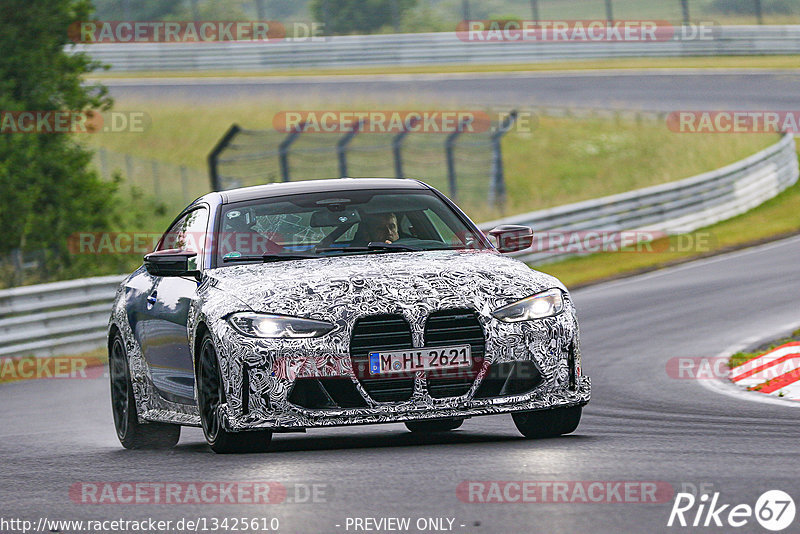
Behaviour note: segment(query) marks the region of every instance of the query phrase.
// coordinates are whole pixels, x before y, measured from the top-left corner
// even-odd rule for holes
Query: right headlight
[[[559,288],[554,288],[533,295],[495,310],[492,314],[498,320],[509,323],[539,319],[550,317],[557,315],[564,311],[564,294]]]

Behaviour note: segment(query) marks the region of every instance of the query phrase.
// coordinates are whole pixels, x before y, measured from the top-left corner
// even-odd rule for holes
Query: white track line
[[[769,404],[800,408],[800,402],[792,400],[743,389],[726,379],[715,379],[701,380],[697,381],[701,386],[716,393],[740,399]],[[798,325],[794,322],[785,324],[775,329],[771,333],[745,339],[730,346],[716,355],[717,358],[726,358],[751,346],[780,337],[797,329]]]

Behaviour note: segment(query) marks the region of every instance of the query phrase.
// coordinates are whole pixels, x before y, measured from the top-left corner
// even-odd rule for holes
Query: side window
[[[198,253],[197,258],[198,268],[205,249],[206,233],[208,218],[208,210],[205,208],[199,208],[187,213],[172,225],[168,231],[164,234],[156,250],[167,250],[171,249],[190,250]]]

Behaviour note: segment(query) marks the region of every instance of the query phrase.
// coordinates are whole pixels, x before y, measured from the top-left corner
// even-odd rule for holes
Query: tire
[[[168,449],[174,447],[179,441],[181,429],[179,425],[163,423],[139,423],[136,405],[125,346],[120,334],[116,333],[109,347],[109,371],[110,379],[112,412],[117,435],[123,447],[127,449]]]
[[[579,424],[582,412],[582,406],[574,406],[576,407],[549,409],[551,410],[522,412],[512,414],[514,422],[518,430],[527,438],[549,438],[571,433],[575,431]]]
[[[413,421],[405,422],[405,425],[410,432],[417,433],[430,433],[445,432],[457,429],[463,424],[464,419],[454,418],[452,419],[448,419],[425,421]]]
[[[261,430],[241,432],[229,432],[222,427],[219,414],[219,407],[225,400],[225,394],[223,384],[220,376],[217,353],[210,335],[206,334],[202,340],[198,356],[197,375],[197,383],[198,405],[203,430],[207,443],[215,453],[225,454],[259,453],[268,451],[272,436],[272,432],[268,430]]]

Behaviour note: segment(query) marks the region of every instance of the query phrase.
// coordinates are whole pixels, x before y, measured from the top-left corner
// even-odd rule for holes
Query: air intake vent
[[[435,398],[441,398],[461,396],[468,392],[483,364],[485,352],[485,341],[483,329],[474,311],[466,309],[456,309],[433,312],[428,318],[425,330],[425,343],[427,347],[470,344],[473,361],[473,367],[453,370],[429,372],[427,381],[430,395]]]
[[[533,361],[517,361],[492,364],[473,398],[486,398],[499,397],[523,394],[532,391],[542,382],[542,378]]]
[[[396,350],[412,348],[412,337],[410,327],[404,318],[398,315],[378,315],[359,319],[354,326],[350,346],[350,355],[355,373],[364,388],[373,400],[380,402],[399,402],[409,400],[413,394],[414,382],[413,377],[390,378],[382,377],[375,378],[370,375],[368,368],[369,352]]]
[[[322,378],[298,378],[295,382],[288,398],[289,402],[308,409],[325,409],[348,408],[366,407],[367,405],[350,378],[324,377]]]

